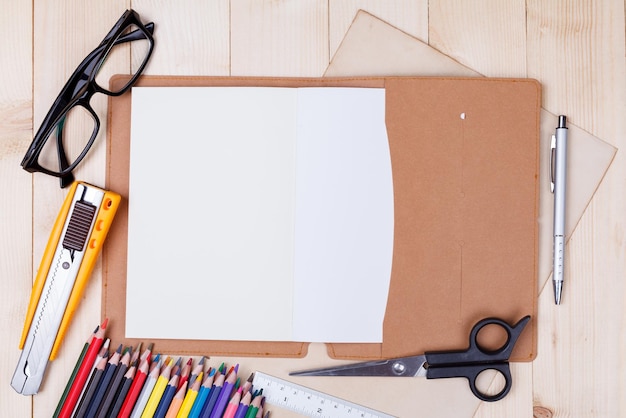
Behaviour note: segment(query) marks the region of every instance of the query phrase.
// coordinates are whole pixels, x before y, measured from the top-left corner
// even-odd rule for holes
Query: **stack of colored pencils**
[[[153,344],[142,350],[141,345],[135,348],[119,345],[115,351],[110,351],[110,340],[105,339],[107,320],[87,339],[54,414],[54,418],[103,418],[107,417],[142,418],[269,418],[269,411],[264,411],[264,398],[261,390],[255,391],[252,386],[253,374],[244,382],[238,377],[239,365],[228,367],[223,363],[217,368],[210,367],[206,358],[202,357],[195,365],[193,357],[185,361],[153,354]]]

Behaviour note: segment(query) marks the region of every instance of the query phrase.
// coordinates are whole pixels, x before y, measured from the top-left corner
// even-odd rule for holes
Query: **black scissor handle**
[[[526,316],[512,327],[506,322],[497,318],[489,318],[479,321],[472,329],[469,340],[469,348],[461,351],[435,352],[429,352],[425,354],[427,363],[427,379],[458,377],[464,377],[468,379],[470,388],[476,397],[484,401],[493,402],[501,399],[507,395],[512,385],[512,380],[508,361],[517,340],[531,316]],[[488,350],[481,348],[477,341],[477,337],[481,329],[488,325],[496,325],[504,329],[507,334],[507,340],[501,347],[495,350]],[[504,388],[498,393],[494,395],[489,395],[482,392],[476,387],[476,380],[479,374],[487,370],[495,370],[501,374],[505,380]]]

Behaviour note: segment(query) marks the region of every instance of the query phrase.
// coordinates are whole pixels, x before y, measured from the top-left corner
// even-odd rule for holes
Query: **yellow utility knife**
[[[75,182],[71,187],[57,218],[43,256],[33,287],[20,343],[21,355],[11,382],[12,387],[20,394],[31,395],[38,393],[49,360],[54,359],[72,316],[77,306],[118,207],[121,199],[119,195],[82,182]]]

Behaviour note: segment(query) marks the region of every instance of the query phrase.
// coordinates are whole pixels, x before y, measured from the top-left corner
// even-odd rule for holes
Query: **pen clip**
[[[556,144],[556,136],[552,135],[551,140],[551,144],[550,167],[550,188],[552,193],[554,193],[555,181],[555,166]]]

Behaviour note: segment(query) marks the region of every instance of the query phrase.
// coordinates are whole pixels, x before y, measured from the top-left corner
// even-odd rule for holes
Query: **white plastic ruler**
[[[263,389],[266,403],[296,412],[304,416],[316,418],[395,418],[392,416],[333,396],[312,389],[259,372],[255,372],[252,386],[256,389]]]

